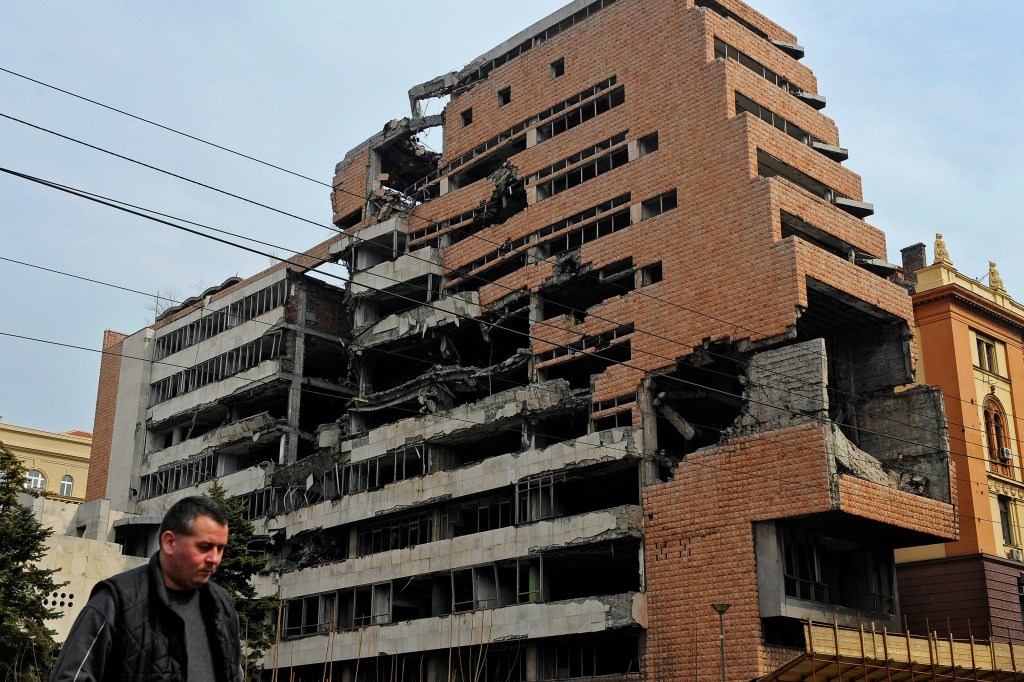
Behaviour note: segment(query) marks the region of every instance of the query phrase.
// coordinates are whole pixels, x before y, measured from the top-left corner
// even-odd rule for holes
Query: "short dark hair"
[[[228,519],[227,512],[220,504],[210,498],[202,496],[191,496],[182,499],[175,503],[166,513],[162,521],[159,531],[160,537],[166,530],[182,536],[191,535],[195,519],[201,516],[208,516],[221,525],[228,525]]]

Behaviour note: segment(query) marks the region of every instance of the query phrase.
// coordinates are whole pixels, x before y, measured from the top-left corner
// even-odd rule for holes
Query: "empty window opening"
[[[718,443],[724,430],[728,428],[740,413],[743,403],[742,394],[743,390],[739,377],[744,360],[731,350],[727,344],[713,344],[707,353],[702,349],[689,356],[670,374],[653,379],[651,383],[658,451],[672,458],[679,458],[701,447]]]
[[[631,361],[631,345],[629,340],[618,342],[600,350],[578,354],[566,360],[539,368],[542,380],[565,379],[573,389],[591,388],[592,378],[602,373],[609,367],[613,365]]]
[[[282,332],[273,332],[190,368],[151,384],[149,406],[155,405],[258,366],[264,361],[278,359],[283,353],[284,336]]]
[[[677,206],[677,190],[674,189],[670,191],[642,202],[642,219],[646,220],[676,208]]]
[[[550,64],[550,73],[552,78],[557,78],[562,76],[565,72],[565,62],[564,58],[560,58]]]
[[[458,537],[497,529],[512,526],[514,522],[512,497],[508,493],[464,502],[452,507],[443,510],[442,515],[445,537]]]
[[[790,122],[737,91],[735,95],[735,106],[737,114],[748,112],[777,128],[803,144],[810,145],[812,141],[820,141],[801,128]]]
[[[473,122],[473,112],[472,108],[467,108],[466,110],[462,111],[460,115],[461,121],[462,126],[465,127],[469,125]]]
[[[458,86],[461,87],[486,78],[492,70],[501,66],[529,50],[533,47],[541,44],[612,4],[616,0],[595,0],[595,1],[562,20],[543,30],[499,56],[483,64],[459,81]]]
[[[435,169],[419,180],[405,189],[404,194],[413,195],[421,192],[434,199],[438,192],[437,179],[450,173],[457,168],[501,145],[536,124],[594,95],[615,85],[617,78],[612,76],[535,115],[523,120],[441,167]],[[414,240],[423,236],[427,227],[411,234],[410,238]]]
[[[821,249],[846,260],[856,260],[856,250],[852,245],[805,221],[801,218],[782,210],[780,214],[781,230],[781,237],[785,239],[791,236],[795,236]]]
[[[580,125],[624,103],[625,99],[625,88],[621,86],[614,90],[598,97],[559,117],[537,127],[537,143],[543,142]]]
[[[874,211],[872,204],[852,199],[793,166],[771,155],[759,148],[757,152],[758,164],[758,174],[764,178],[782,177],[798,187],[827,202],[855,217],[862,219],[872,215]]]
[[[783,553],[784,575],[784,590],[787,597],[884,614],[895,614],[893,550],[868,546],[859,542],[827,536],[799,528],[784,526],[780,528],[780,542]]]
[[[423,512],[360,527],[357,533],[358,556],[364,556],[385,551],[401,549],[433,541],[433,512]]]
[[[286,600],[284,606],[285,612],[283,637],[293,637],[325,632],[333,630],[335,615],[335,593],[325,594]]]
[[[576,439],[587,434],[588,430],[588,418],[585,410],[579,410],[557,415],[548,415],[534,423],[529,431],[533,448],[540,449],[558,443]]]
[[[519,481],[516,486],[516,523],[530,523],[554,517],[578,515],[625,505],[639,505],[639,469],[637,464],[632,462],[619,463],[588,468],[585,474],[576,472],[544,474]]]
[[[526,135],[520,135],[519,137],[504,145],[489,154],[483,156],[463,169],[449,176],[449,190],[465,187],[490,176],[508,162],[510,158],[526,149]]]
[[[542,640],[539,646],[540,679],[551,680],[582,678],[590,679],[605,676],[625,675],[631,673],[640,674],[640,647],[638,638],[634,635],[619,635],[593,639],[570,638],[553,640]]]
[[[626,258],[594,271],[581,274],[566,281],[558,281],[556,285],[540,290],[539,297],[542,308],[542,321],[564,315],[572,315],[577,323],[581,322],[586,318],[585,311],[611,298],[623,295],[634,289],[634,272],[631,258]]]
[[[638,540],[626,539],[590,545],[548,553],[543,556],[543,586],[546,600],[559,601],[640,591],[640,555],[642,551]],[[596,566],[600,566],[600,570],[592,570]]]
[[[536,185],[537,200],[540,201],[573,188],[585,182],[625,165],[629,162],[629,154],[626,146],[622,146],[617,149],[585,163],[561,175]],[[583,159],[591,156],[593,152],[607,147],[603,143],[576,155],[562,164],[556,164],[545,171],[549,171],[558,166],[564,167]],[[544,177],[547,172],[541,171],[535,177]],[[611,146],[618,136],[608,141],[607,146]]]
[[[159,360],[185,349],[283,305],[287,297],[287,280],[281,280],[235,302],[214,310],[194,321],[158,337],[154,343],[154,360]]]
[[[632,410],[625,410],[602,416],[594,420],[594,431],[602,431],[619,427],[630,427],[633,423],[633,414]]]
[[[141,476],[137,496],[138,501],[145,500],[179,490],[195,486],[211,479],[218,475],[218,456],[214,453],[167,465],[153,473]]]
[[[362,220],[362,208],[360,208],[335,221],[335,226],[341,230],[346,230],[359,224]]]
[[[715,36],[714,43],[714,58],[730,59],[737,62],[746,68],[792,95],[806,104],[817,110],[824,108],[826,103],[825,97],[804,91],[783,77],[734,47]]]
[[[663,271],[662,262],[658,261],[640,269],[640,286],[648,286],[656,283],[662,281],[663,277]]]
[[[469,285],[481,278],[494,282],[509,267],[508,263],[523,263],[519,267],[526,266],[526,252],[522,251],[512,256],[506,256],[529,245],[578,223],[585,222],[615,208],[628,204],[632,196],[628,193],[577,213],[509,242],[462,267],[459,272],[452,275],[455,291],[478,287]],[[629,223],[627,210],[623,219],[619,220],[620,229]],[[467,279],[467,273],[477,271],[471,280]],[[563,239],[565,235],[560,235],[556,241]],[[567,249],[563,248],[555,252],[560,252]]]
[[[510,103],[512,98],[511,93],[511,87],[506,87],[499,90],[497,94],[498,98],[498,106],[502,107]]]
[[[482,433],[478,433],[471,439],[454,443],[434,444],[429,447],[430,472],[451,469],[481,461],[488,458],[522,451],[522,426],[517,422],[497,429],[489,429]]]
[[[643,137],[638,140],[638,151],[640,156],[644,156],[657,150],[659,147],[658,133],[655,132]]]

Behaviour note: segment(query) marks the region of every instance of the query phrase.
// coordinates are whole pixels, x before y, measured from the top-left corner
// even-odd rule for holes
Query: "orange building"
[[[925,245],[917,244],[903,250],[904,269],[914,287],[913,300],[920,357],[917,381],[939,387],[944,395],[958,493],[959,541],[898,551],[898,584],[902,611],[912,630],[951,629],[955,636],[1023,637],[1024,566],[1022,562],[1024,495],[1016,405],[1024,405],[1024,354],[1022,350],[1024,306],[1009,297],[994,264],[990,262],[987,286],[955,269],[940,235],[936,235],[934,264],[925,266]]]

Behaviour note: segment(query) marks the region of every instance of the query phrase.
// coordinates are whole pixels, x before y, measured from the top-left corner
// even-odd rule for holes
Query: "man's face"
[[[166,530],[161,537],[161,567],[165,583],[171,589],[186,590],[198,588],[207,583],[221,562],[228,537],[228,527],[219,523],[208,516],[199,516],[194,521],[190,535],[179,535]]]

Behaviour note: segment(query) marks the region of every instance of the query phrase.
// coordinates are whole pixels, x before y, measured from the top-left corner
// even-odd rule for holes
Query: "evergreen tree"
[[[19,503],[17,494],[27,492],[24,487],[26,469],[20,460],[0,441],[0,678],[6,682],[29,682],[45,680],[48,676],[56,646],[53,637],[55,633],[44,624],[46,620],[60,617],[60,612],[44,605],[44,599],[67,583],[56,583],[53,577],[57,569],[39,569],[37,563],[46,553],[45,540],[54,532],[39,523],[30,509]]]
[[[236,500],[227,496],[224,488],[215,481],[208,492],[208,496],[222,505],[227,512],[229,529],[228,544],[215,578],[216,583],[226,589],[232,597],[239,619],[244,648],[244,664],[247,682],[260,680],[263,655],[274,643],[275,625],[268,621],[267,612],[276,613],[279,602],[275,597],[258,597],[250,579],[267,568],[267,558],[248,553],[249,548],[255,537],[255,529],[252,523],[246,519],[242,505]]]

